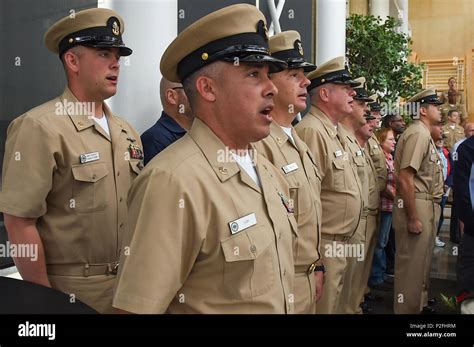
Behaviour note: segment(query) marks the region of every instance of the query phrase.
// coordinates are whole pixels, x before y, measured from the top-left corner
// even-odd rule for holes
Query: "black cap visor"
[[[260,52],[258,53],[245,55],[239,54],[235,56],[227,56],[222,58],[221,60],[232,62],[238,61],[244,63],[251,63],[268,64],[269,66],[270,73],[276,73],[285,70],[288,66],[286,62],[282,61],[271,56]]]
[[[313,71],[316,69],[316,65],[313,64],[302,60],[301,61],[293,60],[290,59],[287,61],[288,65],[288,69],[298,69],[302,68],[306,74],[307,73]]]
[[[332,83],[337,84],[348,85],[352,88],[357,87],[361,85],[361,83],[359,83],[354,80],[349,79],[347,80],[342,80],[328,81],[325,83]],[[373,101],[372,99],[369,101]]]
[[[124,45],[125,44],[120,44],[116,42],[105,41],[102,41],[98,42],[94,42],[88,43],[86,42],[82,44],[85,46],[95,48],[118,48],[121,56],[127,56],[131,55],[133,51],[129,48]]]

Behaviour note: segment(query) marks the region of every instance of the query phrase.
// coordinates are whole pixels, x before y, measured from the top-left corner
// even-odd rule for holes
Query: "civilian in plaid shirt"
[[[392,221],[392,212],[395,194],[394,160],[391,153],[394,151],[396,142],[393,130],[389,128],[383,128],[377,133],[377,137],[384,152],[386,160],[387,174],[387,180],[385,190],[381,192],[381,213],[378,237],[373,259],[371,273],[369,280],[369,285],[371,288],[383,290],[388,290],[388,286],[384,285],[384,279],[386,267],[386,259],[385,248],[387,244]]]

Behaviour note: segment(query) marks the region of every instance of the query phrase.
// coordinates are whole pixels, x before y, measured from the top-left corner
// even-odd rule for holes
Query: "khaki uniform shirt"
[[[424,195],[432,198],[437,184],[442,174],[440,163],[435,146],[427,126],[419,120],[415,120],[412,125],[407,128],[404,133],[400,136],[395,154],[394,166],[396,176],[403,169],[409,167],[413,168],[416,172],[414,177],[415,195],[418,198]]]
[[[66,89],[61,96],[35,108],[14,120],[8,128],[2,180],[3,185],[0,197],[0,211],[14,216],[26,218],[37,218],[37,227],[43,243],[47,265],[54,264],[100,264],[118,261],[123,228],[127,220],[126,199],[129,187],[140,171],[142,163],[134,146],[141,147],[140,137],[125,120],[115,117],[105,105],[105,112],[110,130],[110,136],[94,121],[87,116],[70,90]]]
[[[257,152],[269,160],[284,176],[290,187],[290,197],[294,203],[294,215],[298,224],[298,238],[294,252],[296,272],[306,271],[309,265],[321,259],[320,250],[320,241],[321,205],[320,199],[321,187],[321,178],[313,157],[305,143],[299,137],[294,129],[292,129],[293,142],[277,123],[273,122],[270,127],[271,131],[268,137],[254,145]]]
[[[448,123],[443,128],[443,133],[446,138],[444,143],[444,147],[446,147],[450,153],[455,143],[464,138],[465,134],[464,133],[464,129],[460,126],[458,125],[457,124],[453,130]]]
[[[363,151],[365,160],[368,167],[368,190],[369,194],[368,199],[368,209],[370,214],[378,213],[380,202],[380,193],[379,186],[380,182],[377,168],[370,155],[367,155],[368,151],[368,141]]]
[[[447,114],[448,114],[450,110],[457,110],[460,114],[460,119],[461,121],[466,120],[468,116],[465,105],[463,94],[462,92],[458,91],[455,98],[455,104],[450,104],[449,102],[449,98],[448,91],[446,91],[441,93],[440,98],[440,99],[443,103],[443,105],[441,105],[441,110],[443,117],[443,121],[447,121]]]
[[[375,134],[373,134],[371,138],[367,141],[366,148],[368,153],[376,169],[377,175],[376,177],[377,179],[378,188],[380,192],[385,190],[386,186],[387,179],[388,173],[387,171],[385,155]]]
[[[351,155],[346,148],[346,141],[327,116],[312,104],[310,111],[296,127],[297,133],[307,144],[316,161],[316,165],[320,170],[322,181],[321,193],[322,215],[321,230],[322,234],[351,236],[357,228],[363,207],[360,181],[353,168]]]
[[[361,188],[363,205],[363,210],[366,216],[367,215],[368,209],[369,187],[369,174],[368,172],[369,168],[366,159],[364,151],[359,145],[356,138],[349,128],[342,124],[339,124],[339,129],[341,133],[344,137],[353,162],[353,166],[355,169],[359,178],[361,184]]]
[[[294,268],[292,246],[293,234],[297,233],[296,221],[289,205],[289,193],[286,181],[273,165],[261,155],[254,159],[261,184],[261,188],[231,159],[226,147],[212,131],[200,119],[195,119],[192,127],[186,135],[150,161],[132,187],[129,196],[129,230],[124,246],[125,251],[121,258],[121,271],[113,307],[136,313],[289,313],[293,312],[292,295]]]

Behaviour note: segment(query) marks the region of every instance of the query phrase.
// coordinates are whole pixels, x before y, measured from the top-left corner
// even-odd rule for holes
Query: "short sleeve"
[[[197,213],[189,195],[181,182],[169,173],[157,168],[150,169],[142,173],[133,183],[128,199],[129,213],[127,232],[124,238],[123,251],[121,255],[119,281],[113,305],[117,308],[138,314],[165,313],[171,302],[188,277],[199,253],[204,236],[199,236],[198,230],[208,230],[199,225],[196,217]]]
[[[38,218],[47,212],[46,198],[51,190],[53,182],[53,174],[57,167],[55,157],[58,153],[57,147],[58,137],[53,135],[51,131],[35,119],[24,115],[13,121],[8,128],[2,176],[2,190],[0,194],[0,211],[19,217],[28,218]]]
[[[429,147],[429,143],[430,141],[429,137],[423,135],[419,133],[410,133],[406,138],[404,143],[403,150],[399,168],[401,170],[409,167],[413,168],[417,172],[418,172],[422,164],[425,155]]]

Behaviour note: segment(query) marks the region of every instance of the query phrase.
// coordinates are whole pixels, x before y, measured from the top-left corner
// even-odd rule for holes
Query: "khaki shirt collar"
[[[94,120],[90,118],[88,103],[82,103],[83,107],[76,106],[80,103],[68,87],[67,86],[60,98],[60,102],[63,104],[63,108],[76,128],[78,132],[82,131],[92,126],[107,139],[112,141],[119,136],[121,131],[128,133],[121,120],[113,115],[113,113],[105,102],[103,104],[105,114],[107,118],[110,132],[112,139],[105,132]],[[71,108],[75,111],[71,114]]]
[[[291,142],[288,136],[280,126],[279,124],[274,121],[273,121],[270,126],[270,135],[278,145],[281,148],[288,140],[291,144]]]
[[[188,134],[200,149],[203,154],[217,176],[223,183],[235,175],[240,172],[240,168],[236,162],[232,160],[232,157],[229,150],[207,125],[196,117]]]
[[[315,105],[311,105],[311,107],[309,113],[321,121],[327,134],[332,138],[334,138],[337,136],[337,132],[335,128],[335,126],[327,115]]]
[[[355,136],[350,129],[350,128],[345,125],[341,123],[338,124],[338,129],[340,133],[340,134],[344,136],[344,139],[347,139],[349,142],[357,144],[358,147],[360,147],[359,144],[356,139]]]

